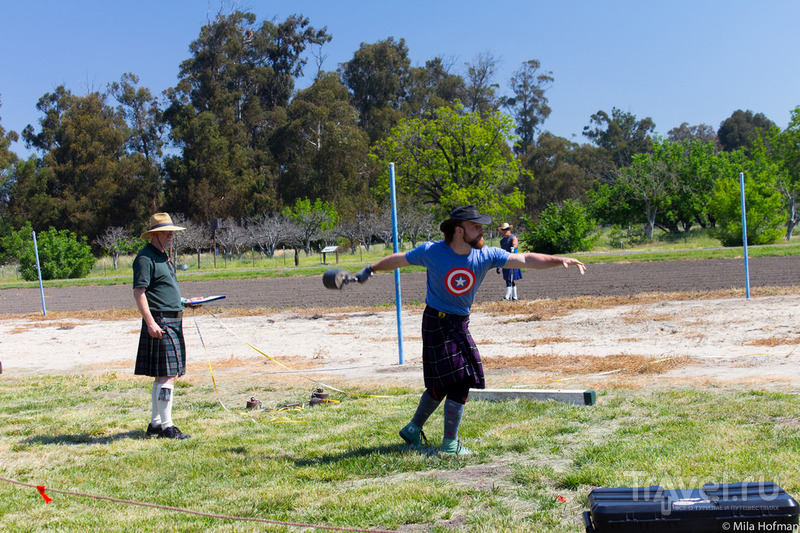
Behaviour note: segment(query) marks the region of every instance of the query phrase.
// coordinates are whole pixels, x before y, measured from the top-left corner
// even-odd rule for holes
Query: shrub
[[[96,261],[91,252],[91,248],[85,237],[78,239],[75,234],[66,230],[57,231],[52,227],[48,230],[37,234],[37,243],[42,280],[82,278],[90,272]],[[36,267],[36,257],[33,245],[32,228],[28,223],[24,228],[7,236],[4,240],[4,245],[10,257],[16,257],[20,266],[20,276],[29,282],[38,279]]]
[[[781,214],[781,197],[771,185],[763,180],[749,179],[745,181],[745,192],[748,245],[773,244],[782,237],[785,219]],[[716,220],[715,227],[711,229],[711,235],[727,247],[742,246],[742,231],[740,185],[737,178],[723,178],[716,182],[710,208]]]
[[[596,221],[590,217],[585,207],[577,201],[567,200],[561,205],[549,204],[541,214],[535,224],[530,225],[530,229],[522,235],[521,240],[524,250],[550,254],[566,253],[590,250],[600,235],[595,234],[596,226]]]

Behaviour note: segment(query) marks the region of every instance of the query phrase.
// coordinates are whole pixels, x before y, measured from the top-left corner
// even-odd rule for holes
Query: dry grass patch
[[[621,317],[622,321],[627,324],[634,324],[652,322],[667,322],[675,319],[677,317],[673,314],[669,314],[665,313],[661,314],[650,314],[644,309],[637,309],[626,314]]]
[[[473,310],[485,312],[495,316],[514,315],[530,315],[529,321],[548,320],[565,314],[573,310],[586,309],[603,309],[629,305],[643,305],[666,301],[678,301],[741,298],[745,296],[745,291],[741,288],[709,291],[692,291],[665,293],[661,292],[643,293],[629,296],[575,297],[552,300],[548,299],[510,302],[506,301],[487,302],[474,306]],[[761,287],[751,289],[751,297],[761,297],[791,295],[797,295],[800,291],[800,286],[788,286],[786,287]],[[525,318],[515,318],[514,321],[525,321]]]
[[[800,344],[800,337],[771,337],[773,338],[761,339],[745,343],[746,345],[753,346],[759,346],[772,347],[786,345],[795,345]]]
[[[482,358],[487,369],[510,369],[521,368],[546,372],[559,372],[565,374],[575,374],[586,375],[614,371],[624,375],[660,374],[690,364],[691,359],[686,356],[663,357],[629,354],[617,354],[605,356],[574,355],[566,356],[558,356],[532,355],[517,357],[500,357]]]
[[[585,340],[568,338],[564,337],[552,336],[554,337],[544,337],[536,339],[518,340],[513,341],[512,343],[517,345],[530,347],[534,347],[545,344],[573,343],[576,342],[585,342]]]
[[[35,329],[54,328],[57,330],[68,330],[73,329],[82,324],[72,321],[60,321],[48,322],[28,322],[16,325],[9,333],[12,334],[19,334],[28,332]]]

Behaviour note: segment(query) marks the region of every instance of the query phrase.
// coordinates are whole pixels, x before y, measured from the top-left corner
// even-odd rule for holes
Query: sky
[[[717,127],[737,109],[762,113],[783,129],[800,103],[800,3],[796,0],[672,0],[664,1],[634,0],[439,0],[392,2],[381,0],[239,0],[139,0],[133,3],[110,0],[0,0],[0,127],[20,133],[28,123],[40,132],[37,100],[61,85],[77,95],[100,91],[129,71],[140,77],[140,85],[158,94],[177,83],[180,62],[190,57],[189,46],[204,25],[232,7],[254,13],[259,20],[284,21],[290,14],[303,14],[315,28],[326,27],[333,40],[322,49],[324,70],[333,70],[350,59],[362,43],[371,44],[392,37],[405,40],[413,67],[439,55],[452,64],[451,73],[460,74],[482,54],[493,54],[499,66],[495,79],[499,94],[511,94],[507,82],[526,60],[537,59],[543,72],[551,72],[554,82],[546,93],[552,112],[541,128],[579,143],[589,142],[581,133],[593,114],[618,108],[639,118],[651,117],[660,136],[683,123]],[[305,73],[309,79],[300,80],[297,88],[306,87],[316,72],[315,59],[309,53]],[[21,141],[11,147],[22,158],[31,154]]]

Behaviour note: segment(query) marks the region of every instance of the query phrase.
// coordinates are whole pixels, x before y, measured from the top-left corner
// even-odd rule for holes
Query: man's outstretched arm
[[[570,266],[576,266],[582,276],[585,273],[586,267],[583,263],[574,258],[555,256],[544,254],[530,252],[521,254],[517,253],[510,255],[504,267],[505,268],[545,269],[560,266],[567,268]]]
[[[367,266],[356,274],[356,277],[360,284],[367,281],[374,271],[388,271],[410,265],[406,258],[406,252],[399,252],[394,254],[387,256],[372,264]]]

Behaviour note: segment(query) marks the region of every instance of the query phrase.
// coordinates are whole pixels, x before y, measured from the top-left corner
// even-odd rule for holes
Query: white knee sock
[[[163,430],[173,425],[171,415],[173,399],[173,383],[165,384],[167,383],[161,385],[158,397],[158,408],[161,420],[161,426]]]
[[[158,404],[158,400],[159,392],[161,388],[161,384],[159,381],[155,380],[153,384],[151,396],[152,407],[151,416],[151,425],[155,427],[161,427],[161,417],[159,411]]]

